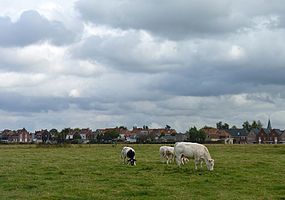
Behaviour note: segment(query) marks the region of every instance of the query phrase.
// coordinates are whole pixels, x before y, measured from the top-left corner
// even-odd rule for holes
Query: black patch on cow
[[[131,165],[135,165],[134,164],[136,160],[135,158],[134,160],[135,154],[136,153],[132,150],[129,150],[127,153],[127,155],[128,159],[129,157],[128,162],[130,162]]]

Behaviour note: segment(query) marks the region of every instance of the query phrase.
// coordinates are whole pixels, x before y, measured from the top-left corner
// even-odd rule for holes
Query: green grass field
[[[207,171],[205,165],[203,170],[195,171],[193,159],[184,167],[178,168],[175,163],[168,166],[160,161],[158,150],[160,145],[131,145],[136,149],[137,166],[133,167],[122,164],[120,157],[121,145],[114,147],[110,145],[76,145],[65,148],[53,147],[46,148],[29,145],[1,145],[0,150],[0,199],[27,199],[31,200],[36,199],[121,199],[225,199],[285,199],[285,145],[206,145],[215,161],[215,167],[213,172]]]

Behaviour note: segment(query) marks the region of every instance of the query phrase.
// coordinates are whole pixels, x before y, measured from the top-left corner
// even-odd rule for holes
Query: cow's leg
[[[202,170],[203,166],[202,163],[203,165],[203,160],[200,160],[200,166]]]
[[[160,154],[160,159],[164,164],[165,160],[164,154]]]
[[[171,158],[171,162],[174,162],[174,155],[172,154]]]
[[[170,155],[168,157],[168,163],[171,163],[173,159],[173,157],[174,156]]]
[[[182,166],[183,165],[185,165],[185,161],[183,156],[181,159]]]
[[[162,156],[163,162],[163,163],[167,163],[167,156],[165,152],[164,152]]]
[[[195,164],[195,170],[197,170],[197,164],[201,163],[200,162],[200,160],[196,159],[194,160]]]
[[[177,156],[176,154],[175,158],[176,162],[179,167],[181,166],[181,155]]]

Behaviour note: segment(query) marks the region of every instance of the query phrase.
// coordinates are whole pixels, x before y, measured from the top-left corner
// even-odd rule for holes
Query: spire
[[[270,119],[268,121],[267,130],[271,130],[272,129]]]

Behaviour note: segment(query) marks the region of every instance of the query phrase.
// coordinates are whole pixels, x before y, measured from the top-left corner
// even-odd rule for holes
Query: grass
[[[285,145],[207,145],[210,152],[215,161],[215,167],[213,172],[207,171],[205,167],[195,171],[193,159],[185,166],[178,168],[174,163],[168,166],[160,162],[158,153],[159,145],[142,145],[131,145],[136,149],[137,166],[133,167],[121,164],[120,155],[122,145],[113,146],[109,145],[75,145],[64,147],[51,147],[47,148],[30,145],[6,145],[0,146],[0,199],[30,199],[66,199],[70,200],[103,199],[285,199]]]

